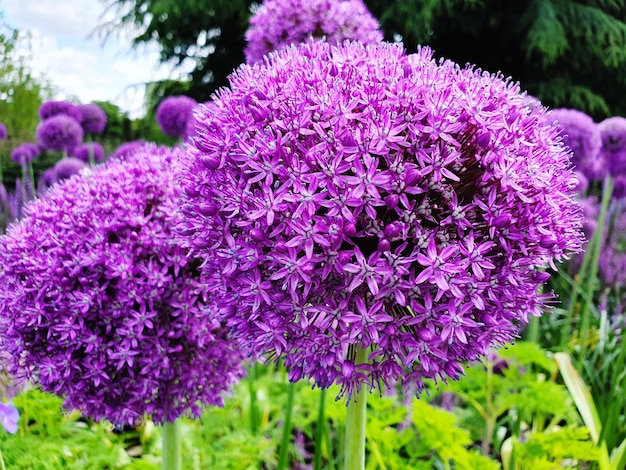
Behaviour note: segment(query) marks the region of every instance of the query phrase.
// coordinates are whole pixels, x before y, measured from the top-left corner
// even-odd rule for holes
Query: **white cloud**
[[[128,35],[123,32],[110,38],[103,46],[97,37],[89,36],[100,23],[105,6],[98,0],[0,0],[0,4],[4,9],[6,21],[21,30],[31,32],[30,64],[35,71],[44,74],[52,83],[56,91],[55,98],[62,99],[76,97],[84,103],[94,100],[111,101],[135,118],[143,113],[144,83],[160,79],[180,76],[180,72],[173,72],[170,66],[159,63],[157,45],[143,47],[137,51],[131,51]]]

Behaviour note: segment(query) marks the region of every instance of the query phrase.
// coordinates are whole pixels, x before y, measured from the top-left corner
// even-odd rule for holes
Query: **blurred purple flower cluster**
[[[162,100],[158,106],[156,112],[156,120],[162,131],[167,135],[178,138],[184,138],[189,127],[189,123],[192,119],[192,111],[197,104],[195,100],[183,95],[178,96],[171,96]]]
[[[172,166],[179,153],[169,149],[147,146],[127,159],[110,160],[106,166],[90,167],[82,175],[55,185],[45,196],[30,203],[22,220],[10,226],[0,245],[0,347],[11,356],[10,372],[36,379],[43,389],[65,397],[67,408],[75,408],[95,419],[105,418],[118,425],[135,424],[147,413],[156,422],[170,421],[185,413],[198,416],[204,404],[221,404],[223,392],[243,374],[240,355],[226,338],[225,330],[214,318],[207,315],[208,287],[199,276],[198,264],[175,240],[173,228],[181,218],[177,205],[178,187],[173,178]]]
[[[249,64],[261,62],[264,56],[273,51],[280,50],[289,45],[296,44],[310,40],[324,38],[332,45],[339,44],[346,40],[357,40],[367,44],[379,43],[384,39],[379,23],[371,14],[362,0],[265,0],[250,19],[250,26],[245,35],[247,43],[244,53]]]
[[[568,150],[560,144],[560,131],[547,120],[543,107],[531,108],[517,86],[485,72],[434,60],[428,48],[407,56],[400,45],[384,44],[368,47],[356,42],[333,46],[323,42],[312,42],[277,53],[260,65],[240,67],[231,77],[231,88],[218,91],[212,106],[196,114],[196,134],[191,140],[182,178],[185,221],[179,225],[194,254],[202,257],[210,291],[216,296],[211,312],[226,319],[238,342],[250,353],[284,358],[292,381],[310,377],[319,387],[341,384],[341,395],[349,396],[362,385],[374,388],[397,381],[421,387],[426,378],[459,378],[464,363],[479,358],[493,344],[511,341],[530,317],[545,312],[553,295],[536,293],[549,276],[543,269],[582,249],[581,212],[572,197],[577,182],[570,167]],[[367,365],[354,363],[358,347],[370,351]]]

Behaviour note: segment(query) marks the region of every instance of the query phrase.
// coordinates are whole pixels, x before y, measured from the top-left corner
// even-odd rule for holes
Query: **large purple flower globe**
[[[63,115],[69,116],[79,122],[81,121],[82,117],[81,113],[77,105],[67,101],[49,101],[42,104],[39,110],[39,115],[42,121],[46,120],[54,116]]]
[[[538,288],[550,275],[543,270],[582,248],[581,212],[572,197],[577,183],[559,129],[547,122],[542,107],[529,108],[516,85],[482,71],[434,60],[428,48],[407,56],[401,45],[346,43],[335,47],[323,42],[312,42],[275,54],[262,65],[242,66],[231,76],[231,88],[219,91],[209,112],[197,114],[196,135],[190,140],[188,166],[181,172],[186,220],[179,226],[195,255],[202,256],[209,287],[217,299],[212,309],[226,320],[247,352],[285,358],[292,381],[307,377],[323,388],[337,382],[348,396],[362,384],[374,388],[397,380],[422,387],[424,378],[459,377],[464,363],[485,354],[491,345],[511,341],[529,319],[547,310],[552,294],[538,294]],[[359,347],[369,351],[368,364],[354,364]]]
[[[615,177],[622,175],[626,175],[626,118],[619,116],[615,116],[606,119],[598,124],[602,142],[602,151],[609,173]]]
[[[247,63],[253,64],[261,61],[266,54],[293,44],[298,44],[307,40],[324,38],[331,44],[338,44],[346,40],[357,40],[367,44],[380,43],[383,39],[379,22],[373,17],[362,0],[265,0],[250,19],[250,26],[245,35],[247,45],[244,51]]]
[[[98,105],[94,103],[77,106],[81,117],[80,122],[85,133],[90,134],[101,134],[105,129],[107,121],[107,116],[104,110]]]
[[[36,130],[37,141],[40,147],[46,150],[59,151],[63,151],[69,153],[83,141],[83,130],[78,121],[64,114],[60,114],[47,119],[39,124]]]
[[[86,163],[90,163],[90,157],[93,157],[93,160],[97,163],[103,162],[105,155],[105,151],[102,145],[96,142],[88,142],[80,145],[76,147],[73,151],[73,156],[81,160]]]
[[[573,151],[572,162],[577,170],[581,171],[589,180],[601,180],[604,176],[606,172],[606,167],[602,160],[603,156],[600,151],[602,146],[602,141],[599,127],[590,116],[581,111],[573,109],[559,108],[551,111],[548,118],[559,125],[563,129],[564,135],[564,142]]]
[[[183,414],[199,415],[202,404],[221,405],[223,392],[242,375],[241,356],[232,346],[219,322],[207,315],[208,287],[200,280],[198,265],[175,240],[173,228],[180,218],[176,201],[179,194],[172,172],[172,163],[178,156],[177,151],[151,146],[123,161],[109,161],[106,166],[86,168],[81,177],[71,178],[50,188],[45,197],[30,204],[23,219],[9,228],[0,245],[0,346],[16,359],[11,372],[23,372],[35,378],[44,390],[66,397],[66,405],[96,419],[106,418],[116,425],[135,424],[147,413],[157,422],[170,421]]]
[[[13,161],[14,162],[20,165],[27,165],[31,162],[40,154],[39,147],[37,144],[29,142],[25,142],[13,149],[10,156]]]
[[[197,104],[195,100],[189,97],[182,95],[177,96],[171,96],[162,100],[158,106],[156,112],[156,120],[162,131],[168,136],[180,138],[184,137],[189,123],[192,118],[192,111]]]

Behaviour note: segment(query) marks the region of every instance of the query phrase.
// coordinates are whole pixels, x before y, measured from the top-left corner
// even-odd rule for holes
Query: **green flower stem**
[[[578,370],[582,371],[583,360],[589,333],[590,314],[592,309],[593,297],[595,291],[598,271],[598,264],[605,231],[606,218],[614,185],[614,179],[608,176],[605,179],[600,212],[596,232],[589,243],[587,255],[591,255],[591,260],[589,268],[589,274],[586,279],[585,299],[582,307],[579,333],[581,350],[578,363]]]
[[[6,470],[6,469],[3,458],[1,451],[0,452],[0,470]]]
[[[295,383],[287,383],[287,402],[285,412],[285,419],[283,427],[283,431],[282,442],[281,441],[277,470],[281,470],[285,469],[287,465],[288,451],[289,445],[291,441],[291,432],[292,428],[291,423],[291,419],[294,399]]]
[[[318,412],[317,425],[315,439],[314,468],[314,470],[322,470],[322,450],[324,433],[325,423],[325,411],[326,389],[321,389],[319,395],[320,393],[320,399]]]
[[[259,419],[258,412],[256,384],[255,384],[257,376],[258,368],[256,360],[249,368],[248,379],[247,378],[250,403],[250,429],[252,434],[255,435],[257,434],[259,427]]]
[[[181,433],[181,426],[180,419],[177,419],[173,422],[165,422],[162,427],[162,470],[182,470],[182,461],[181,448],[182,444]]]
[[[360,390],[350,400],[347,407],[345,445],[345,451],[344,470],[364,470],[365,466],[365,447],[366,425],[366,409],[367,391],[365,386],[361,386]],[[355,365],[365,363],[367,359],[367,351],[359,347],[356,354]]]
[[[32,162],[28,162],[28,176],[30,179],[33,194],[36,198],[37,190],[35,182],[34,170]],[[26,177],[26,176],[27,175],[23,176]]]
[[[605,227],[604,227],[614,185],[614,180],[608,175],[604,181],[600,212],[598,220],[597,228],[588,244],[584,255],[582,264],[576,276],[569,301],[569,308],[567,312],[566,319],[561,337],[561,345],[563,348],[571,338],[572,334],[572,323],[576,309],[578,305],[577,301],[580,293],[583,292],[584,302],[582,307],[581,316],[579,327],[579,338],[581,349],[581,357],[585,347],[585,343],[587,336],[588,323],[592,300],[590,296],[595,288],[596,277],[598,269],[598,264],[603,238]],[[586,281],[586,289],[582,292],[582,284]],[[591,272],[587,275],[588,268]]]

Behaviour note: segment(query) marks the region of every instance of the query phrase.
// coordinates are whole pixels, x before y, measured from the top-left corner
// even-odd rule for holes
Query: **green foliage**
[[[599,119],[612,115],[626,115],[626,95],[623,91],[626,80],[626,6],[623,1],[537,0],[481,0],[365,0],[369,7],[381,20],[387,39],[392,40],[395,34],[399,34],[408,50],[414,50],[418,44],[429,44],[439,56],[449,58],[461,64],[471,63],[492,72],[499,72],[520,82],[522,87],[551,107],[566,107],[580,109]]]
[[[8,139],[0,142],[0,163],[4,167],[12,163],[9,157],[12,149],[24,142],[33,140],[34,132],[39,120],[37,113],[42,101],[50,96],[50,88],[46,81],[34,75],[29,65],[31,59],[23,53],[28,47],[29,37],[22,34],[17,30],[7,25],[0,15],[0,121],[6,125],[8,132]]]
[[[579,468],[579,461],[594,462],[599,460],[600,452],[589,439],[588,429],[567,427],[568,428],[557,428],[554,432],[536,433],[530,435],[529,439],[523,442],[516,442],[515,450],[518,461],[524,463],[517,468],[530,470],[540,469],[551,470],[555,468]]]
[[[227,76],[243,61],[244,33],[247,28],[253,0],[102,0],[116,15],[116,19],[101,26],[100,31],[105,38],[120,28],[132,28],[138,32],[133,41],[136,46],[154,41],[159,42],[161,61],[176,64],[192,65],[193,69],[191,73],[187,94],[200,102],[208,100],[213,90],[227,84]]]

